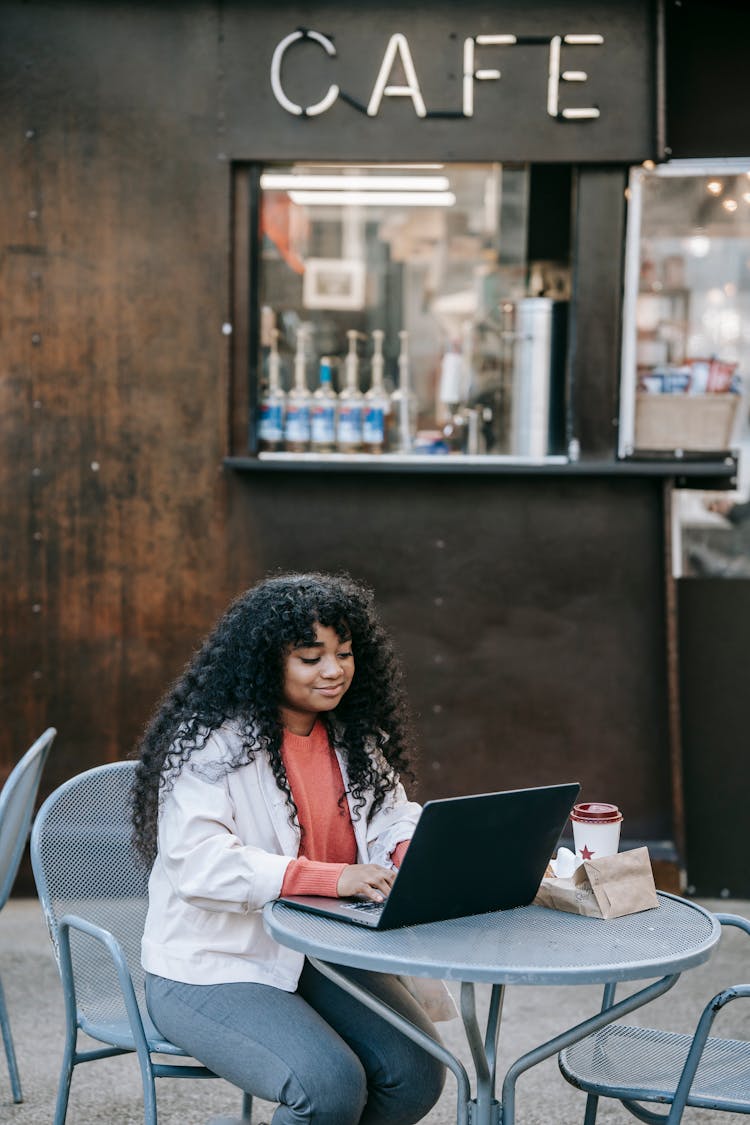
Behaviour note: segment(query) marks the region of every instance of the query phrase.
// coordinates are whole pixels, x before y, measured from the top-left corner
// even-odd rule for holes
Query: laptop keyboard
[[[358,901],[360,900],[341,904],[346,908],[344,909],[369,912],[375,912],[382,911],[383,903],[378,903],[371,901]]]

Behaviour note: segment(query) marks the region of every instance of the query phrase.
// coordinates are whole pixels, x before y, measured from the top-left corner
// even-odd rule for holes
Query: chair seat
[[[80,1019],[81,1030],[94,1039],[128,1051],[135,1051],[135,1040],[126,1014],[120,1019],[96,1020]],[[182,1049],[163,1039],[154,1026],[146,1017],[144,1021],[144,1028],[150,1051],[162,1054],[167,1054],[183,1057],[189,1057]]]
[[[671,1102],[692,1041],[692,1035],[624,1025],[612,1025],[561,1052],[559,1059],[560,1069],[567,1080],[584,1091],[632,1101]],[[750,1112],[750,1042],[719,1038],[708,1038],[687,1102],[690,1106],[706,1108],[730,1108],[735,1112]]]

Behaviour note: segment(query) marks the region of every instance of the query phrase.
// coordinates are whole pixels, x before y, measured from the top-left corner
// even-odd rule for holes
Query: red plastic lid
[[[613,804],[592,802],[583,802],[575,805],[571,814],[571,819],[591,823],[613,823],[622,820],[622,815],[617,806]]]

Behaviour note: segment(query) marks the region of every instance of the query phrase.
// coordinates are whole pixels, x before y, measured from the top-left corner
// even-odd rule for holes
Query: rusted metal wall
[[[45,778],[46,788],[80,768],[126,754],[152,703],[228,594],[225,487],[220,470],[226,424],[227,343],[221,332],[227,309],[229,221],[226,161],[220,159],[216,96],[218,27],[214,6],[175,6],[4,4],[2,15],[2,133],[0,426],[2,431],[2,724],[0,758],[6,771],[32,737],[51,722],[60,732]]]
[[[221,468],[230,433],[244,424],[229,418],[231,338],[222,333],[232,309],[232,179],[223,112],[222,6],[218,4],[5,3],[2,12],[2,205],[0,209],[0,387],[2,568],[0,769],[4,774],[34,737],[50,723],[60,731],[43,784],[43,793],[81,768],[127,755],[158,696],[233,594],[275,567],[345,568],[371,582],[404,656],[423,749],[421,797],[578,777],[589,797],[614,797],[626,807],[629,835],[662,838],[671,831],[666,725],[661,487],[656,481],[600,477],[433,477],[235,473]],[[608,368],[602,405],[607,431],[586,416],[597,449],[609,443],[614,372]],[[589,355],[587,377],[592,388],[598,363]]]

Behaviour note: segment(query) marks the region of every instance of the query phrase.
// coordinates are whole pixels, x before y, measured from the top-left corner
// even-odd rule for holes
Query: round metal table
[[[719,938],[720,926],[714,916],[697,904],[659,892],[660,908],[605,921],[533,906],[381,932],[307,912],[274,901],[264,908],[264,925],[271,936],[279,942],[306,955],[317,968],[443,1061],[457,1078],[457,1125],[513,1125],[515,1118],[515,1083],[523,1071],[669,990],[682,972],[706,961]],[[496,1052],[505,985],[592,984],[605,984],[602,1010],[521,1057],[506,1072],[500,1101],[495,1098]],[[476,1072],[476,1094],[472,1096],[470,1079],[463,1064],[439,1043],[424,1034],[344,975],[337,966],[460,981],[461,1013]],[[485,1034],[478,1027],[474,984],[485,983],[492,985]],[[615,985],[622,981],[649,980],[660,978],[623,1000],[615,1002]]]

